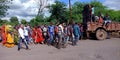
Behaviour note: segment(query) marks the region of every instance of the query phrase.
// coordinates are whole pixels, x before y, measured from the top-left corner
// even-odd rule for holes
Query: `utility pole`
[[[71,0],[69,0],[69,4],[70,16],[70,21],[68,22],[73,22],[72,17],[72,11],[71,4]]]

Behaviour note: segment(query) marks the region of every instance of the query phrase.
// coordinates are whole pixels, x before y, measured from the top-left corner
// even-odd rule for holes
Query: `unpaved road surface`
[[[42,45],[41,44],[35,45],[34,44],[30,45],[29,45],[31,50],[28,50],[22,49],[19,51],[17,51],[17,46],[16,46],[12,48],[8,48],[4,47],[0,44],[0,60],[120,60],[120,38],[110,38],[112,39],[107,39],[102,41],[92,40],[81,40],[78,42],[78,46],[74,46],[68,45],[67,48],[63,48],[59,50],[52,46]]]

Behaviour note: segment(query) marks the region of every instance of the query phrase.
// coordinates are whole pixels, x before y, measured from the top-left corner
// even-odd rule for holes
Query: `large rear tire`
[[[96,38],[99,40],[103,40],[107,38],[107,32],[103,29],[98,29],[96,32]]]
[[[120,30],[119,32],[119,39],[120,37]]]

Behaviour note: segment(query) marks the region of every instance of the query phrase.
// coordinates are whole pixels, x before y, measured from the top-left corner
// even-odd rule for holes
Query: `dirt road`
[[[10,48],[2,47],[0,43],[0,60],[120,60],[120,38],[111,38],[113,39],[108,39],[103,41],[89,40],[81,40],[78,42],[78,46],[74,46],[68,45],[68,47],[67,48],[59,49],[61,50],[54,48],[56,47],[44,45],[37,44],[39,45],[30,45],[31,50],[27,51],[29,50],[22,49],[19,51],[17,51],[17,46],[13,47],[15,48]]]

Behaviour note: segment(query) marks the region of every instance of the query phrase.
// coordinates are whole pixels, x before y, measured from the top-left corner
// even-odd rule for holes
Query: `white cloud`
[[[29,21],[37,15],[37,13],[38,9],[37,11],[38,7],[36,1],[37,0],[13,0],[12,3],[13,4],[9,4],[10,8],[8,11],[9,14],[5,17],[2,19],[7,19],[7,20],[11,18],[9,17],[16,16],[17,16],[20,22],[21,19],[27,19],[25,20]],[[120,5],[120,0],[104,0],[104,2],[102,2],[104,5],[111,9],[118,10],[120,10],[120,6],[119,3]],[[49,10],[47,9],[44,10],[46,16],[49,16],[51,14],[47,11]],[[49,2],[49,4],[53,4],[55,0],[48,0]],[[73,0],[70,2],[72,3],[73,1]]]
[[[27,19],[25,20],[29,21],[37,15],[38,9],[37,3],[36,0],[13,0],[12,3],[13,4],[9,4],[10,8],[10,10],[9,8],[7,12],[10,13],[5,17],[2,19],[10,19],[10,17],[14,16],[18,17],[19,21],[22,19]],[[46,10],[45,8],[44,12],[46,12],[45,15],[48,16],[50,15],[47,8]],[[49,4],[53,4],[54,2],[54,0],[48,0]]]
[[[105,0],[103,3],[104,5],[111,9],[118,10],[120,10],[120,0]]]

